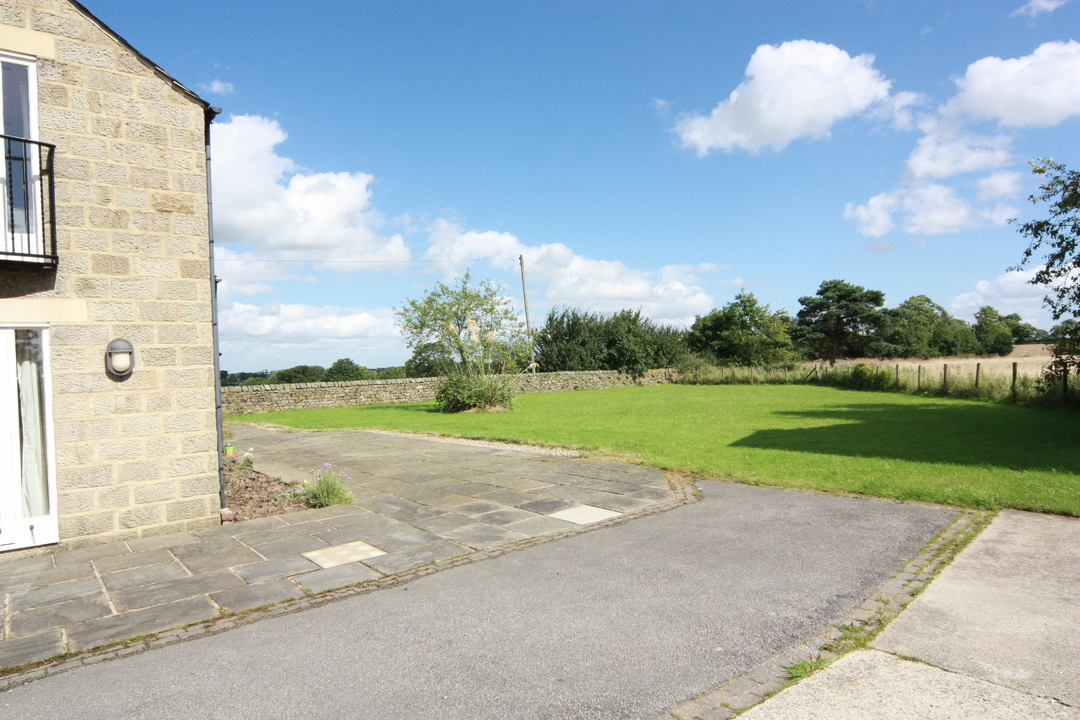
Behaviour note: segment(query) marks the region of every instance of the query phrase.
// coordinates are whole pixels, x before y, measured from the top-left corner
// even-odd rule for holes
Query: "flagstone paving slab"
[[[303,596],[303,590],[290,580],[286,578],[282,578],[250,585],[246,585],[210,594],[211,599],[227,611],[239,611],[296,598]]]
[[[377,579],[383,575],[360,563],[350,563],[299,575],[290,578],[312,593],[318,593]]]

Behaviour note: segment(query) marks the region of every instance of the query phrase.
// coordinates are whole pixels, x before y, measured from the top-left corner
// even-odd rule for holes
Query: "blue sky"
[[[604,312],[637,307],[661,322],[683,323],[731,300],[741,287],[789,313],[824,280],[837,278],[885,292],[890,306],[923,293],[966,320],[984,303],[1048,328],[1051,322],[1025,272],[1011,272],[1026,244],[1006,219],[1044,213],[1025,199],[1037,188],[1026,161],[1043,156],[1080,168],[1080,0],[945,2],[466,2],[271,2],[190,0],[175,8],[131,0],[87,0],[88,8],[173,76],[225,111],[213,129],[214,207],[221,288],[222,368],[235,371],[330,363],[345,356],[371,368],[402,363],[409,355],[396,332],[391,309],[471,267],[474,277],[499,281],[521,307],[517,257],[524,254],[534,325],[560,303]]]

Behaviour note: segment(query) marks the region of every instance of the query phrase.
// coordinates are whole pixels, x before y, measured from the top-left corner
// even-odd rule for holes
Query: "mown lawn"
[[[656,467],[757,484],[935,502],[978,508],[1009,507],[1080,516],[1080,413],[885,393],[856,392],[818,386],[664,386],[519,395],[513,411],[495,413],[443,414],[431,403],[287,411],[232,418],[310,429],[376,428],[577,447],[608,452]]]

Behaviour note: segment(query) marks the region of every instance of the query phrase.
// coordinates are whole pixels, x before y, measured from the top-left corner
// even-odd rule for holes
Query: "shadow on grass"
[[[957,402],[953,403],[885,404],[861,404],[841,405],[814,411],[779,411],[776,415],[817,420],[838,420],[838,424],[808,428],[759,430],[733,443],[733,447],[782,450],[842,456],[888,458],[904,461],[999,467],[1017,470],[1055,470],[1080,474],[1080,454],[1077,450],[1080,437],[1080,416],[1066,412]]]

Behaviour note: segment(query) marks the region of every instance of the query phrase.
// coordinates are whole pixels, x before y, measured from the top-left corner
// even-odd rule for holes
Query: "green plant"
[[[512,375],[476,374],[456,374],[442,378],[436,392],[436,401],[444,412],[459,412],[474,409],[508,408],[512,406],[516,391]]]
[[[800,659],[791,665],[785,668],[787,676],[789,682],[795,682],[804,678],[826,667],[831,663],[831,659],[820,655],[816,655],[810,658]]]
[[[312,471],[315,480],[303,482],[300,488],[291,492],[290,495],[295,496],[304,495],[312,507],[319,508],[334,505],[351,503],[353,497],[352,493],[348,491],[343,482],[343,478],[350,479],[348,475],[339,472],[333,469],[331,463],[325,463],[321,469]]]
[[[253,453],[253,448],[249,448],[249,450],[244,453],[242,460],[242,466],[246,468],[251,468],[254,466]]]

